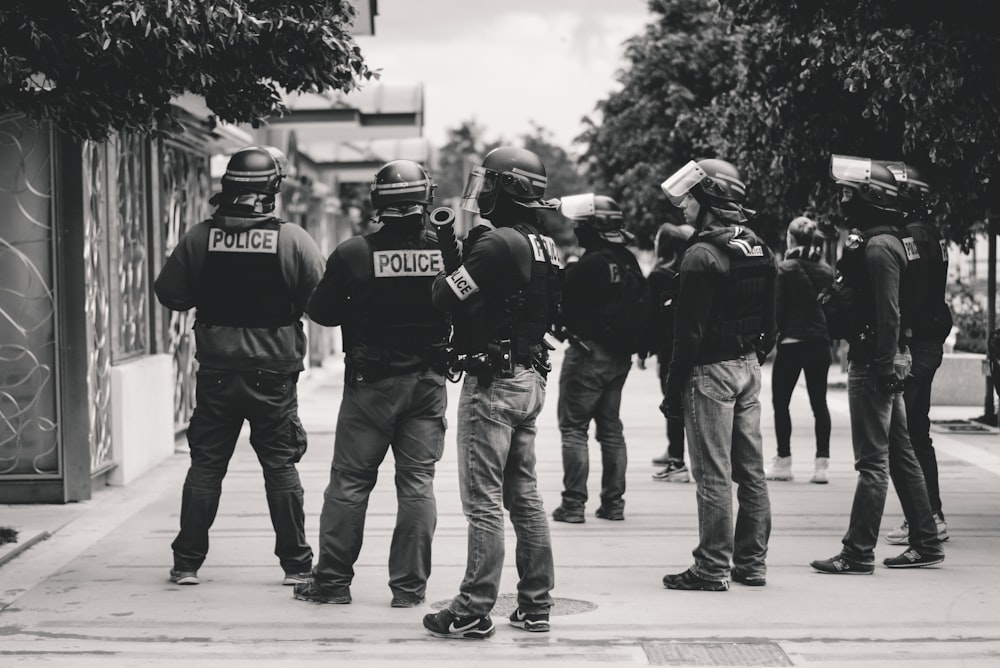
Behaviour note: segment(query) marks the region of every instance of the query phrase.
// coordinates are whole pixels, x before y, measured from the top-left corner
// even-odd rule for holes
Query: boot
[[[765,476],[766,480],[783,481],[793,481],[793,476],[791,468],[792,462],[792,456],[784,457],[777,456],[772,461],[765,469]]]
[[[829,460],[827,457],[817,457],[815,460],[815,468],[814,473],[810,481],[811,483],[820,484],[828,484],[827,472]]]

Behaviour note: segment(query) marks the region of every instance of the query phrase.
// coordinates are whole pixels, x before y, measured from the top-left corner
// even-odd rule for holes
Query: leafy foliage
[[[67,0],[56,4],[8,0],[0,11],[0,113],[24,113],[34,121],[48,120],[72,135],[100,141],[112,131],[169,132],[172,126],[170,98],[187,92],[202,95],[219,120],[255,125],[284,111],[280,89],[295,92],[354,89],[359,81],[373,77],[348,30],[355,12],[347,0],[329,0],[306,3],[288,0]]]

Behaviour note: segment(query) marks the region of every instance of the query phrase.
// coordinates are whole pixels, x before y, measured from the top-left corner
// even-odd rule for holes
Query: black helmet
[[[222,191],[227,194],[253,193],[272,196],[279,193],[282,179],[287,175],[287,159],[281,151],[271,146],[249,146],[239,150],[230,157],[225,173],[221,179]]]
[[[556,204],[542,201],[547,185],[546,169],[544,165],[537,155],[530,151],[514,147],[499,147],[487,154],[481,165],[473,168],[466,185],[461,204],[461,208],[486,216],[492,213],[501,194],[507,199],[516,204],[527,208],[554,209]]]
[[[746,199],[746,186],[738,169],[729,162],[719,159],[704,159],[697,162],[690,161],[661,184],[661,188],[675,206],[682,207],[685,199],[690,193],[700,204],[717,210],[732,211],[753,215],[753,211],[745,207]]]
[[[623,229],[624,221],[621,209],[617,202],[610,197],[591,193],[568,196],[562,198],[559,203],[560,213],[567,218],[576,222],[578,227],[592,230],[598,236],[608,242],[625,244],[634,237]]]
[[[876,208],[897,213],[900,206],[897,182],[891,171],[882,163],[875,162],[868,158],[864,158],[833,154],[831,158],[831,175],[836,184],[852,191],[863,201]]]
[[[420,213],[433,202],[435,188],[429,175],[418,162],[402,159],[386,163],[376,174],[371,185],[371,202],[380,217],[401,217]]]
[[[909,164],[900,162],[891,162],[875,161],[879,164],[884,166],[891,172],[897,183],[898,194],[901,205],[908,211],[925,210],[928,206],[931,189],[929,184],[916,168]]]

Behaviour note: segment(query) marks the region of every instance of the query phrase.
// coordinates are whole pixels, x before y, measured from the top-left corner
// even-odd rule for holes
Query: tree
[[[487,152],[500,145],[497,141],[486,141],[484,137],[485,130],[473,118],[462,122],[459,126],[448,130],[446,144],[438,150],[437,163],[432,175],[437,188],[436,201],[443,202],[462,196],[470,168],[470,161],[478,161]]]
[[[639,244],[650,249],[658,225],[677,215],[659,188],[659,183],[689,160],[710,156],[711,127],[706,124],[705,112],[716,95],[731,88],[739,71],[740,33],[731,33],[718,17],[718,4],[713,0],[650,0],[649,8],[653,16],[644,33],[626,41],[626,65],[617,78],[622,87],[597,104],[600,120],[585,119],[585,129],[576,141],[585,146],[582,157],[589,178],[621,204],[630,229],[637,234]]]
[[[717,149],[734,156],[747,169],[756,191],[784,221],[808,208],[828,217],[834,197],[828,171],[830,153],[839,153],[904,160],[928,171],[937,196],[937,215],[953,240],[967,244],[988,213],[1000,205],[996,175],[1000,162],[1000,128],[995,121],[1000,107],[1000,83],[993,66],[1000,44],[1000,34],[990,19],[995,2],[972,0],[961,5],[895,0],[858,0],[837,3],[803,0],[793,3],[775,3],[762,0],[721,0],[729,20],[747,35],[745,75],[714,106],[711,122],[717,128]]]
[[[0,113],[23,113],[32,121],[50,121],[68,134],[101,141],[112,131],[167,133],[173,128],[171,97],[188,92],[203,96],[219,121],[256,125],[284,111],[280,90],[294,92],[354,89],[359,81],[373,76],[348,30],[355,12],[347,0],[330,0],[305,3],[289,0],[67,0],[58,4],[11,0],[0,11]]]

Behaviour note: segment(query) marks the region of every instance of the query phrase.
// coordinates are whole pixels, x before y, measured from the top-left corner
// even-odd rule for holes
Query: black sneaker
[[[546,632],[550,631],[549,612],[526,613],[517,608],[510,616],[510,624],[515,627],[523,629],[530,632]]]
[[[732,581],[746,586],[761,587],[766,585],[766,580],[765,576],[747,573],[736,569],[733,569],[731,577]]]
[[[436,637],[454,639],[486,639],[494,634],[495,628],[489,616],[460,618],[454,615],[450,610],[446,609],[436,613],[427,614],[423,619],[423,624],[430,634]]]
[[[296,584],[293,590],[293,595],[295,599],[309,602],[329,604],[350,604],[352,600],[349,587],[342,587],[331,589],[325,589],[313,579],[304,583]]]
[[[652,478],[657,481],[666,482],[690,482],[689,470],[683,460],[668,460],[665,468],[653,474]]]
[[[416,607],[423,604],[426,598],[422,597],[399,595],[401,596],[393,596],[391,603],[391,607],[396,608],[409,608]]]
[[[892,557],[884,559],[883,564],[889,568],[916,568],[936,565],[944,561],[944,554],[930,555],[925,555],[912,548],[907,550],[897,557]]]
[[[663,455],[656,457],[652,459],[652,464],[662,466],[667,464],[671,459],[668,453],[664,453]]]
[[[170,582],[180,585],[197,585],[201,582],[196,571],[189,571],[174,569],[170,570],[169,578]]]
[[[811,561],[810,566],[820,573],[831,574],[868,575],[873,574],[874,570],[874,564],[866,564],[848,559],[839,554],[829,559]]]
[[[568,509],[562,505],[555,509],[552,515],[554,521],[578,524],[585,522],[585,517],[582,509]]]
[[[614,521],[624,521],[624,516],[623,511],[619,509],[609,510],[601,506],[596,510],[595,515],[597,518]]]
[[[730,588],[728,580],[715,581],[702,579],[689,569],[681,573],[663,576],[663,581],[664,587],[669,589],[684,590],[721,591],[726,591]]]

